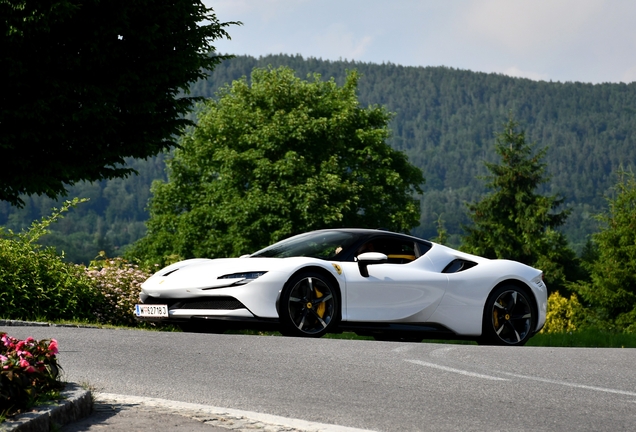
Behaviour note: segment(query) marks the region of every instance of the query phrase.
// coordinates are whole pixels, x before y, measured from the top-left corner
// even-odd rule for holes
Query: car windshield
[[[275,258],[296,257],[310,257],[324,259],[335,259],[341,252],[345,251],[360,238],[360,234],[348,232],[334,231],[319,231],[302,234],[287,239],[274,244],[251,255],[251,257],[271,257]]]

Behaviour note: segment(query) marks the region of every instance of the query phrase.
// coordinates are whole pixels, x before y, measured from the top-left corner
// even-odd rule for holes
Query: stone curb
[[[127,406],[159,413],[179,415],[200,421],[200,422],[235,431],[250,431],[254,430],[274,432],[375,432],[370,430],[315,422],[237,409],[226,408],[155,398],[123,395],[97,392],[94,396],[97,404],[101,403]]]
[[[35,408],[33,412],[26,413],[18,415],[12,420],[8,420],[0,425],[0,432],[48,432],[53,429],[53,425],[59,427],[86,417],[91,414],[93,407],[93,400],[90,391],[84,389],[78,385],[73,383],[67,383],[65,388],[61,393],[61,401],[53,402],[49,405],[43,405]]]
[[[65,324],[57,324],[46,322],[23,321],[19,320],[0,320],[0,326],[6,326],[8,327],[12,326],[21,327],[60,327],[83,328],[101,328],[96,325],[87,325]]]

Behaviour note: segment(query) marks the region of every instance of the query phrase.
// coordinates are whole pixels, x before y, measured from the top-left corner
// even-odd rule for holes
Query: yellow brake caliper
[[[325,312],[326,306],[324,302],[323,302],[318,305],[316,312],[320,318],[323,318]],[[323,297],[323,293],[316,288],[314,288],[315,294],[316,294],[316,298],[320,298]]]
[[[499,328],[498,311],[496,308],[493,310],[494,328],[497,329]]]

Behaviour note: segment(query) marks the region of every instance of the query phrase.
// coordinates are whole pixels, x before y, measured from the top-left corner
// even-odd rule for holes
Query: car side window
[[[356,255],[367,252],[378,252],[387,255],[389,263],[398,264],[403,264],[411,262],[417,258],[417,255],[414,242],[398,239],[381,237],[383,238],[376,238],[363,244],[357,251]]]
[[[428,242],[423,241],[419,241],[418,243],[417,241],[417,249],[419,249],[419,254],[417,254],[418,258],[422,256],[428,252],[432,247],[432,244]]]

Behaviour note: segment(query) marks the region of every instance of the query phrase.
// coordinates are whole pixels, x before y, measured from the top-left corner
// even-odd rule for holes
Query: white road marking
[[[468,376],[484,379],[499,381],[509,381],[509,379],[496,377],[488,375],[476,373],[460,369],[457,369],[439,365],[438,364],[426,362],[418,360],[404,360],[406,361],[415,364],[429,367],[438,369],[449,372],[456,373]]]
[[[499,373],[510,376],[518,378],[531,380],[548,383],[560,385],[570,387],[583,389],[603,392],[623,395],[632,396],[636,397],[636,392],[625,391],[600,387],[574,383],[564,381],[542,378],[530,376],[521,375],[507,372],[499,372]]]
[[[195,412],[198,414],[204,414],[221,417],[238,418],[243,418],[271,425],[282,426],[296,430],[311,432],[374,432],[369,430],[355,428],[314,422],[248,411],[181,402],[157,398],[152,398],[106,393],[94,393],[95,400],[100,402],[130,404],[140,405],[150,408],[159,408],[177,411]]]
[[[449,351],[457,349],[454,347],[443,347],[445,348],[440,348],[432,351],[429,355],[432,357],[442,357],[447,355]]]
[[[414,345],[413,344],[409,344],[407,345],[403,345],[398,347],[394,349],[391,350],[394,352],[404,352],[412,350],[414,347]]]
[[[581,389],[603,392],[636,397],[636,392],[627,391],[587,385],[557,380],[524,375],[501,371],[496,373],[518,378],[530,380]],[[500,380],[509,381],[509,379],[496,377],[488,375],[476,373],[461,369],[452,368],[418,360],[405,360],[405,361],[416,364],[446,371],[479,378],[494,380]],[[442,357],[454,348],[442,348],[429,353],[433,357]]]

